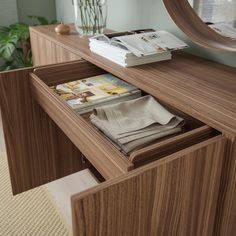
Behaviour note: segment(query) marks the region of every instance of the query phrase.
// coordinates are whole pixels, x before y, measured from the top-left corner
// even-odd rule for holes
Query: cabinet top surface
[[[39,26],[30,28],[31,33],[36,33],[48,40],[52,41],[84,59],[125,80],[137,86],[146,92],[167,103],[189,114],[211,126],[225,133],[236,134],[236,68],[226,66],[204,59],[194,56],[182,53],[175,53],[171,61],[160,62],[131,68],[124,68],[106,59],[91,52],[88,45],[89,42],[87,38],[81,38],[73,29],[70,35],[57,35],[54,31],[55,26]]]

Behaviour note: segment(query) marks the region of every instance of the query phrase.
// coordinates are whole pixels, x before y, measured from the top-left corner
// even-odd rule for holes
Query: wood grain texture
[[[90,166],[82,162],[81,153],[35,101],[31,94],[29,74],[34,68],[26,69],[3,73],[0,73],[0,102],[3,124],[6,146],[13,193],[16,194],[33,188],[73,173]]]
[[[203,126],[203,127],[198,128],[185,133],[184,133],[170,137],[162,141],[158,142],[155,143],[139,150],[133,151],[128,159],[136,165],[143,165],[148,161],[153,161],[153,160],[162,158],[176,152],[191,146],[213,137],[217,135],[217,132],[213,129],[207,126]]]
[[[73,61],[82,59],[80,57],[72,52],[70,52],[62,47],[56,44],[50,40],[48,40],[41,36],[33,32],[30,32],[31,43],[32,51],[36,52],[38,52],[33,54],[33,62],[34,66],[40,66],[59,63]]]
[[[39,26],[31,28],[31,32],[34,32],[53,42],[71,52],[107,71],[140,88],[144,91],[182,111],[200,120],[210,126],[222,132],[226,132],[232,134],[236,133],[236,69],[190,55],[175,53],[171,61],[160,62],[147,65],[139,66],[132,68],[124,68],[106,59],[91,52],[88,45],[88,38],[79,38],[75,31],[72,31],[72,34],[65,37],[56,36],[53,30],[55,26]]]
[[[40,67],[35,69],[34,72],[43,82],[49,86],[54,86],[59,84],[73,81],[82,79],[107,73],[107,72],[92,64],[84,60],[79,60],[75,62],[62,63],[55,65]]]
[[[88,123],[77,113],[67,105],[67,103],[58,96],[44,83],[34,74],[31,74],[32,84],[32,93],[35,99],[39,104],[45,111],[65,133],[72,141],[82,152],[86,157],[96,168],[103,176],[106,179],[114,178],[123,174],[126,173],[133,168],[133,164],[128,161],[126,157],[100,134],[92,125]],[[82,70],[77,69],[77,74],[83,75]],[[83,62],[81,67],[78,62],[78,68],[83,69]]]
[[[236,44],[235,40],[232,40],[226,37],[224,37],[212,29],[206,24],[202,20],[196,13],[192,7],[187,0],[163,0],[166,8],[172,18],[176,24],[184,33],[190,37],[192,41],[193,41],[201,46],[211,49],[217,50],[224,51],[236,52]]]
[[[202,143],[156,162],[149,165],[120,178],[117,178],[85,192],[72,197],[72,211],[74,230],[74,234],[79,236],[84,235],[113,235],[136,236],[153,235],[206,236],[212,235],[216,202],[218,194],[221,169],[224,152],[225,139],[221,137],[217,137]]]
[[[236,193],[236,143],[236,137],[226,136],[228,138],[227,147],[227,154],[225,157],[223,168],[223,173],[221,179],[221,189],[218,201],[217,214],[215,226],[214,235],[227,236],[236,235],[236,203],[235,199]]]

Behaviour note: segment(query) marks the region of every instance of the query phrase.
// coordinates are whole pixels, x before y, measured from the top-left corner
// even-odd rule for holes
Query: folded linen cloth
[[[94,110],[94,113],[90,117],[91,122],[99,129],[102,131],[126,153],[128,153],[139,146],[165,136],[176,133],[181,131],[181,128],[184,124],[184,120],[181,118],[172,114],[156,101],[152,96],[148,95],[140,98],[125,102],[118,103],[114,105],[101,107]]]
[[[144,147],[144,145],[156,140],[173,134],[180,133],[182,129],[181,127],[176,127],[176,128],[165,131],[158,133],[142,138],[124,144],[120,144],[120,150],[124,152],[126,154],[128,154],[135,149],[139,148]]]

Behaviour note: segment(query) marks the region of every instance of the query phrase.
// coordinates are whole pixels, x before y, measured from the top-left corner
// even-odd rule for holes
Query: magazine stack
[[[188,45],[178,38],[172,34],[168,32],[164,31],[156,31],[149,29],[145,30],[139,30],[128,32],[109,34],[104,34],[95,36],[90,39],[90,50],[95,53],[111,61],[124,67],[129,67],[151,63],[161,61],[170,60],[172,57],[171,51],[183,49],[188,47]]]
[[[96,76],[58,85],[51,88],[54,92],[67,102],[67,104],[77,112],[81,114],[90,112],[94,109],[106,105],[111,105],[115,103],[127,101],[137,98],[141,97],[141,90],[134,86],[129,84],[122,80],[110,74],[105,74]]]

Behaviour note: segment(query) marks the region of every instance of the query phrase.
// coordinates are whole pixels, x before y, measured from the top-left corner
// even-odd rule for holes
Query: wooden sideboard
[[[204,236],[213,235],[231,236],[236,234],[236,170],[236,69],[225,66],[203,59],[182,53],[174,53],[173,60],[125,69],[89,51],[88,39],[79,37],[75,31],[65,36],[55,35],[54,26],[37,26],[30,29],[35,68],[24,69],[0,74],[0,101],[13,193],[16,194],[89,167],[101,182],[98,186],[71,197],[72,207],[74,235],[180,235]],[[100,74],[108,72],[140,88],[144,94],[150,94],[155,97],[169,109],[184,117],[187,124],[184,132],[157,142],[132,153],[128,157],[120,152],[97,130],[93,127],[85,116],[81,116],[75,112],[48,87],[53,85]]]

